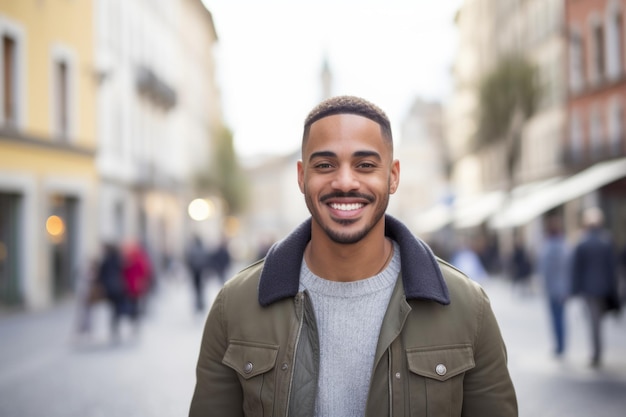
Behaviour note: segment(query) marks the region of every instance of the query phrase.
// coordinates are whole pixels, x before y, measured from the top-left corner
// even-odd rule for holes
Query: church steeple
[[[321,100],[325,100],[333,95],[333,90],[332,86],[333,80],[333,76],[330,67],[327,54],[325,54],[322,65],[322,69],[320,74],[321,80]]]

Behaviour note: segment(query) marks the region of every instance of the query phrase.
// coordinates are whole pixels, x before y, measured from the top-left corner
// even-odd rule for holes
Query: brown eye
[[[319,163],[314,166],[314,167],[318,169],[328,169],[332,168],[332,165],[329,163]]]

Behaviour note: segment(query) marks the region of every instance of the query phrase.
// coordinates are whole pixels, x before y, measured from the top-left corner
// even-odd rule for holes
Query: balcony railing
[[[604,138],[601,142],[590,147],[585,147],[578,149],[571,147],[563,147],[561,154],[561,159],[564,166],[570,169],[580,169],[596,163],[626,156],[626,134],[622,134],[618,140],[611,138]]]
[[[153,70],[144,66],[140,66],[137,68],[136,81],[136,85],[139,92],[147,96],[154,102],[163,107],[167,110],[175,106],[177,101],[177,95],[175,90],[168,85],[168,84],[155,74]]]

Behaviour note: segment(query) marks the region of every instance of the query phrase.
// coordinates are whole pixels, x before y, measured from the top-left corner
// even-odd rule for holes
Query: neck
[[[322,239],[317,239],[313,236],[306,248],[304,254],[305,260],[309,268],[315,275],[331,281],[348,282],[369,278],[379,273],[387,266],[393,254],[393,243],[383,235],[373,238],[369,236],[354,244],[340,244]]]

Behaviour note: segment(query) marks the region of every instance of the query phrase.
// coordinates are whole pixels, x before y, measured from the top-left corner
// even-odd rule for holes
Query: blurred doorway
[[[78,201],[75,197],[71,197],[62,195],[54,195],[51,199],[51,213],[47,220],[46,225],[47,230],[51,243],[51,256],[53,295],[57,298],[62,297],[72,292],[74,285],[76,271],[77,235],[77,226],[78,222],[77,215]]]
[[[21,198],[19,194],[5,193],[0,193],[0,305],[13,306],[21,304],[23,300],[20,288],[19,278],[18,247],[20,216],[19,205],[20,207]]]

